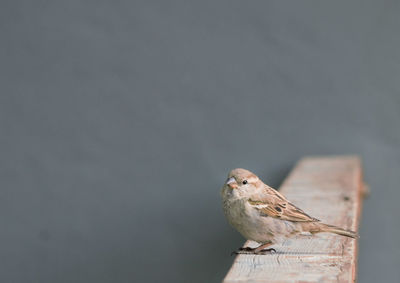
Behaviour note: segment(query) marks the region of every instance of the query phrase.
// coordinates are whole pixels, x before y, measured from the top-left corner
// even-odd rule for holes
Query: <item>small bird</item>
[[[272,248],[266,249],[271,245],[282,242],[286,239],[301,233],[308,232],[312,234],[323,232],[328,232],[352,238],[358,238],[356,232],[323,223],[319,220],[310,216],[290,202],[279,192],[265,184],[253,173],[245,169],[237,168],[230,172],[221,192],[224,213],[229,223],[241,233],[246,239],[254,241],[261,245],[256,248],[241,248],[233,253],[240,254],[265,254],[276,250]]]

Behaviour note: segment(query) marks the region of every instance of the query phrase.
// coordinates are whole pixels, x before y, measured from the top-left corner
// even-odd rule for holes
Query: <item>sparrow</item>
[[[264,183],[253,173],[245,169],[239,168],[231,170],[226,181],[222,188],[221,193],[223,204],[223,211],[229,223],[248,240],[257,241],[260,245],[255,248],[245,247],[233,253],[240,254],[265,254],[268,252],[275,252],[274,248],[266,248],[277,243],[281,243],[286,239],[297,235],[306,232],[313,234],[323,232],[333,233],[352,238],[356,238],[359,236],[355,232],[331,225],[323,223],[319,220],[309,215],[286,199],[282,194]]]

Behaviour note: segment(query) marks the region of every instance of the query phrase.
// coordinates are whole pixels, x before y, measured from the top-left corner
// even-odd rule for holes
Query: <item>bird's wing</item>
[[[285,220],[296,222],[315,222],[319,220],[308,215],[304,211],[297,207],[293,204],[286,200],[284,196],[275,190],[269,187],[265,187],[265,193],[257,195],[253,195],[248,201],[251,206],[259,211],[262,216],[268,216],[280,219]]]

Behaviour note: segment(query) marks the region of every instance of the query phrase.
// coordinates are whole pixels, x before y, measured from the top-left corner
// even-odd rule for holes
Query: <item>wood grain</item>
[[[307,235],[301,235],[286,241],[280,245],[273,246],[276,250],[276,254],[260,255],[238,255],[223,282],[225,283],[238,282],[350,282],[356,281],[357,255],[357,240],[328,233],[321,233],[313,236]],[[361,211],[363,188],[361,163],[359,158],[355,156],[334,156],[332,157],[308,157],[300,160],[294,169],[285,180],[280,190],[287,198],[306,212],[324,222],[348,229],[357,230],[359,224]],[[248,241],[244,245],[253,247],[258,246],[255,242]]]

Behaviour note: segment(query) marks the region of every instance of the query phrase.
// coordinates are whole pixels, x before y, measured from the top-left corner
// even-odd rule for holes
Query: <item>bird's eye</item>
[[[242,183],[243,185],[244,183],[244,185],[248,183],[248,181],[247,180],[243,180]]]

